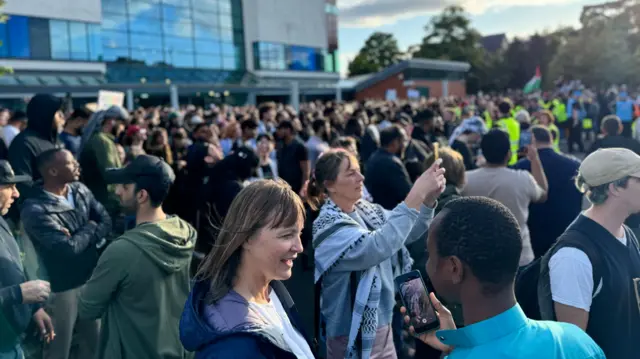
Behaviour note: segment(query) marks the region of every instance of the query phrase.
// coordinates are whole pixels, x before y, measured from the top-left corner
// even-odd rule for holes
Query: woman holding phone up
[[[432,218],[436,200],[445,187],[444,169],[440,168],[441,160],[437,161],[418,178],[405,200],[391,211],[386,211],[382,207],[361,199],[364,179],[356,158],[345,150],[331,150],[320,157],[309,185],[308,196],[311,206],[321,206],[319,216],[313,223],[313,244],[315,251],[315,281],[320,283],[321,314],[326,325],[327,359],[345,358],[355,354],[363,359],[376,358],[392,359],[397,358],[391,326],[395,301],[394,277],[409,271],[413,262],[405,246],[424,237]]]

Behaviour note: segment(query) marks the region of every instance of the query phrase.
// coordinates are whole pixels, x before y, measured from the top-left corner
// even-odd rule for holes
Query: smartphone
[[[419,271],[415,270],[395,278],[396,289],[400,295],[403,305],[407,310],[407,312],[411,319],[410,323],[418,334],[433,330],[438,328],[440,324],[433,306],[430,300],[428,292],[423,280]]]

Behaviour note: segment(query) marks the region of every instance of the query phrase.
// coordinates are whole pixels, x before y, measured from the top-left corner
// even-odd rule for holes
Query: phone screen
[[[421,333],[438,327],[439,323],[434,309],[430,301],[428,294],[421,277],[419,275],[416,277],[411,277],[399,284],[399,291],[404,305],[408,312],[411,319],[411,324],[417,333]]]

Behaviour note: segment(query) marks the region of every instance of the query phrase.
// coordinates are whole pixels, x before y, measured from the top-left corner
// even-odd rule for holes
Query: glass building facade
[[[309,47],[267,42],[255,42],[253,45],[254,61],[254,65],[257,70],[282,70],[320,72],[335,72],[339,71],[335,65],[335,56],[337,56],[337,52],[329,53],[324,49]]]
[[[103,19],[102,28],[102,44],[105,61],[112,62],[144,65],[148,67],[160,67],[241,71],[245,69],[244,40],[241,1],[237,0],[102,0]]]
[[[70,21],[53,20],[11,15],[5,23],[0,24],[0,57],[8,58],[46,60],[102,61],[103,57],[99,24]]]

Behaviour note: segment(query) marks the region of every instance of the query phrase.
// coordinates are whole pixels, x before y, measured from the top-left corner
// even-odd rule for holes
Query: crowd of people
[[[43,93],[30,98],[25,112],[1,110],[0,171],[0,359],[42,356],[53,359],[84,358],[329,358],[395,359],[466,358],[636,358],[639,347],[634,337],[640,332],[640,251],[636,235],[640,232],[640,144],[634,137],[637,106],[625,85],[598,92],[575,83],[535,96],[512,93],[410,101],[306,102],[298,109],[282,104],[169,108],[161,106],[127,111],[117,105],[98,110],[93,104],[68,111],[63,100]],[[422,272],[441,326],[437,331],[416,334],[407,310],[398,299],[394,278],[414,270]],[[564,152],[587,155],[583,161]],[[30,344],[43,352],[29,353]]]

